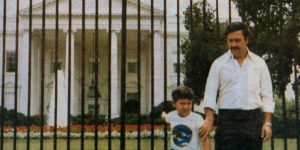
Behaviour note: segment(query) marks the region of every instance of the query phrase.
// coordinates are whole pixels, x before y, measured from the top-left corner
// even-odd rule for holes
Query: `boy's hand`
[[[166,120],[167,116],[167,114],[163,111],[161,115],[161,118],[165,120]]]
[[[210,137],[206,136],[208,137],[200,137],[202,145],[203,145],[203,150],[211,150],[211,144]]]

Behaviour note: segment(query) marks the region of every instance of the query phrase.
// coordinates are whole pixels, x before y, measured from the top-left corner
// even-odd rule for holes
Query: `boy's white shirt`
[[[192,112],[187,116],[185,117],[180,117],[177,112],[176,110],[168,113],[166,118],[166,122],[171,124],[171,129],[172,134],[171,141],[171,148],[177,150],[198,150],[201,148],[199,143],[198,130],[202,125],[204,121],[202,117],[199,114]],[[175,137],[175,133],[179,134],[178,138]]]

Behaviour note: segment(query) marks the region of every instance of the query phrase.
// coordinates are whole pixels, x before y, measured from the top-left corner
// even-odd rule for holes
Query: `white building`
[[[45,57],[44,70],[45,76],[44,80],[45,85],[44,89],[45,111],[46,115],[54,97],[54,65],[58,67],[58,92],[59,103],[62,103],[67,100],[67,81],[68,59],[71,59],[71,112],[75,115],[80,113],[81,99],[81,67],[82,9],[81,0],[72,1],[72,16],[71,49],[71,58],[68,58],[68,14],[68,0],[61,0],[59,4],[59,41],[58,64],[55,64],[55,1],[51,0],[46,2],[45,51]],[[42,43],[42,3],[38,2],[33,5],[32,28],[33,28],[31,69],[32,73],[31,100],[31,110],[32,114],[38,114],[40,110],[41,100],[41,71]],[[20,3],[22,9],[20,11],[19,46],[18,83],[18,111],[26,114],[27,110],[28,94],[29,34],[29,8]],[[112,83],[111,87],[112,97],[112,114],[116,116],[120,113],[120,85],[121,31],[122,1],[120,0],[113,1],[112,18],[112,51],[111,62],[112,60],[111,73]],[[107,113],[108,95],[108,7],[107,0],[99,1],[99,38],[98,42],[99,48],[99,53],[98,57],[99,65],[99,90],[102,96],[99,100],[100,106],[100,113]],[[141,74],[142,100],[141,109],[143,113],[148,113],[150,109],[150,82],[151,78],[150,73],[150,62],[151,39],[150,34],[151,28],[150,19],[151,9],[149,5],[142,3],[141,10],[141,28],[142,34],[141,38],[142,50]],[[127,63],[128,69],[127,73],[126,92],[128,97],[135,98],[137,91],[137,75],[136,70],[137,60],[136,56],[137,46],[137,3],[134,1],[128,1],[127,11]],[[15,41],[16,33],[15,24],[15,13],[8,10],[6,37],[5,102],[4,106],[9,109],[14,109],[14,84],[15,70],[14,66],[16,54]],[[154,69],[155,105],[163,101],[163,65],[163,11],[155,8],[154,31]],[[87,93],[89,86],[94,78],[94,72],[92,66],[94,61],[95,45],[95,1],[86,1],[86,21],[85,25],[86,33],[86,50],[85,93]],[[176,61],[176,53],[171,53],[168,62],[168,70],[169,74],[168,87],[172,87],[176,79],[176,74],[173,70],[173,65]],[[176,30],[169,28],[168,49],[176,52]],[[93,108],[94,98],[85,98],[86,107],[86,112]]]
[[[68,0],[60,0],[59,5],[59,38],[58,63],[55,63],[55,31],[56,27],[55,16],[56,9],[55,4],[56,0],[46,0],[45,51],[44,76],[44,88],[41,88],[41,59],[43,51],[42,46],[42,10],[43,8],[41,0],[34,0],[33,8],[32,23],[33,34],[32,43],[31,68],[31,115],[40,113],[41,101],[41,90],[44,90],[44,102],[45,114],[53,114],[54,96],[54,76],[55,68],[58,69],[58,111],[59,117],[67,112],[67,86],[68,76],[71,77],[71,111],[72,115],[76,115],[80,114],[81,102],[81,84],[82,78],[81,74],[82,38],[82,0],[72,0],[72,31],[68,33],[68,27],[69,23]],[[90,0],[86,0],[85,25],[86,32],[85,83],[85,109],[87,113],[94,110],[94,98],[90,98],[86,96],[88,90],[94,77],[94,71],[93,67],[95,55],[95,43],[98,42],[99,80],[98,84],[101,95],[99,99],[100,109],[100,114],[104,114],[108,113],[108,76],[111,76],[112,108],[112,115],[117,117],[120,113],[120,106],[121,34],[122,0],[112,0],[112,7],[111,66],[111,74],[108,75],[108,7],[108,0],[99,0],[99,40],[95,42],[95,1]],[[1,35],[0,60],[5,59],[5,94],[4,106],[9,109],[14,109],[14,90],[16,54],[16,0],[7,1],[6,40],[6,58],[2,57],[3,47],[3,4],[0,5],[1,11],[1,19],[0,28]],[[18,93],[18,111],[27,114],[28,94],[29,41],[29,1],[20,1],[19,30]],[[150,84],[151,76],[151,35],[151,18],[150,20],[151,11],[150,0],[143,0],[141,6],[141,42],[142,46],[141,53],[142,57],[141,62],[141,110],[143,114],[149,113],[151,106],[151,89]],[[137,4],[136,0],[128,0],[127,9],[127,65],[126,95],[127,99],[136,99],[137,89],[137,74],[136,70],[137,60],[136,56],[137,48]],[[154,16],[154,94],[155,106],[163,101],[163,80],[164,76],[163,59],[163,35],[164,31],[163,10],[163,1],[155,2]],[[168,0],[167,29],[167,67],[168,81],[167,79],[168,100],[170,100],[170,92],[176,85],[177,42],[176,2],[172,0]],[[183,15],[182,11],[189,5],[189,1],[180,1],[181,21],[183,20]],[[187,36],[187,32],[181,22],[180,36],[183,38]],[[220,11],[220,16],[225,17],[223,11],[229,11],[226,6]],[[69,33],[71,33],[71,52],[68,47]],[[237,12],[233,11],[233,19],[237,17]],[[2,75],[2,61],[1,60],[0,71]],[[71,71],[70,75],[67,73],[69,68]],[[71,58],[68,57],[68,53],[71,53]],[[68,63],[70,58],[70,69]]]

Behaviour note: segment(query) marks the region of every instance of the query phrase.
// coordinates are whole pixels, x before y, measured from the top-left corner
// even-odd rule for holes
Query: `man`
[[[271,122],[275,104],[273,100],[273,96],[271,80],[267,65],[264,60],[249,50],[247,46],[250,39],[250,32],[248,28],[244,23],[239,22],[235,22],[228,25],[225,31],[225,35],[227,38],[227,43],[229,50],[224,54],[215,60],[211,67],[207,81],[204,99],[201,105],[203,105],[206,117],[203,125],[200,131],[201,136],[206,138],[213,127],[214,111],[218,112],[217,125],[215,139],[215,146],[217,150],[262,150],[262,141],[270,139],[272,135]]]

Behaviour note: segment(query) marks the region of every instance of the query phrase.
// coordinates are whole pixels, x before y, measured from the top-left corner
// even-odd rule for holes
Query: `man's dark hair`
[[[245,39],[250,40],[251,34],[251,33],[248,27],[245,23],[241,22],[233,22],[229,24],[226,28],[224,33],[226,37],[227,37],[227,36],[229,33],[241,30],[243,34]]]
[[[172,99],[175,103],[178,99],[187,99],[192,101],[194,98],[194,94],[193,90],[189,87],[182,85],[179,86],[175,89],[172,91],[171,97],[172,95]]]

